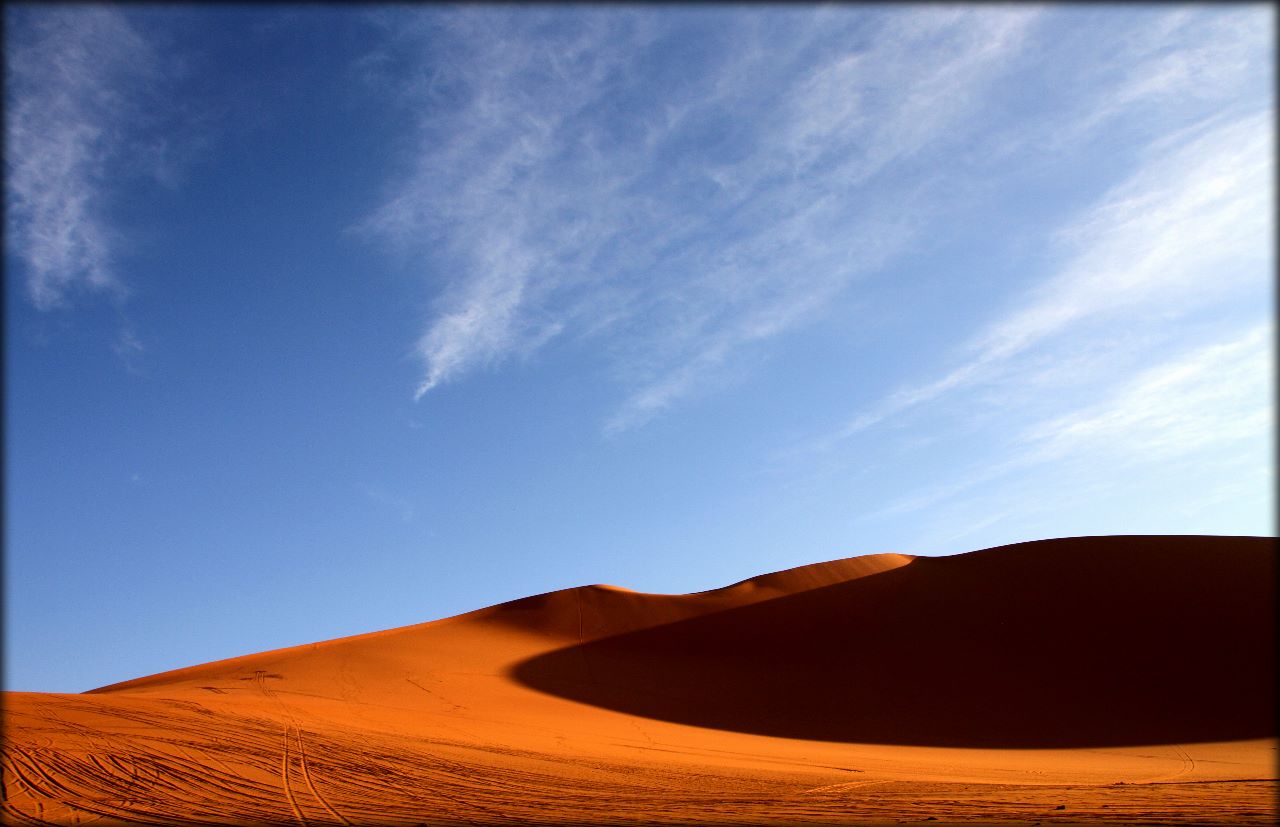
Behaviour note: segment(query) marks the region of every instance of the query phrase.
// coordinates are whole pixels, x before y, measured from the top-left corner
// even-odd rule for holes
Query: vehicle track
[[[1179,746],[1175,745],[1174,748],[1180,755],[1184,762],[1184,766],[1181,772],[1178,773],[1178,777],[1193,774],[1196,768],[1196,762],[1188,752]]]
[[[14,800],[14,796],[10,794],[10,785],[6,783],[4,791],[2,812],[15,817],[19,821],[25,824],[45,825],[50,823],[41,818],[43,808],[42,799],[46,798],[23,774],[10,757],[6,767],[7,774],[11,776],[20,792],[32,801],[37,809],[37,815],[33,816],[19,809]]]
[[[301,728],[294,728],[299,751],[301,771],[306,784],[315,799],[332,815],[344,824],[349,825],[354,824],[333,807],[325,797],[321,795],[317,789],[307,760],[304,741]]]
[[[280,774],[282,787],[285,793],[287,800],[297,822],[304,827],[308,827],[308,822],[302,813],[292,790],[290,782],[290,752],[289,748],[290,738],[290,727],[286,726],[284,732]]]
[[[1182,779],[1112,787],[885,782],[864,778],[808,788],[798,779],[828,780],[840,774],[743,773],[741,761],[721,762],[709,756],[695,766],[675,767],[663,758],[611,759],[568,751],[547,752],[480,740],[459,740],[342,728],[308,716],[292,694],[276,691],[296,722],[283,725],[275,704],[267,714],[205,713],[191,707],[69,699],[56,705],[63,717],[22,714],[5,734],[3,822],[22,826],[82,823],[141,823],[321,825],[388,824],[554,824],[568,816],[586,823],[757,823],[767,820],[807,823],[891,822],[896,819],[982,822],[982,818],[1028,823],[1045,817],[1115,825],[1138,823],[1263,825],[1275,823],[1274,781],[1241,779],[1237,782],[1188,781],[1199,768],[1190,746],[1149,750],[1150,763]],[[1053,815],[1061,801],[1071,806],[1065,814]]]

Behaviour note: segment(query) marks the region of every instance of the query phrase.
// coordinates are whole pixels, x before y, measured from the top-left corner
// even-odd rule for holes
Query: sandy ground
[[[255,824],[958,823],[1271,824],[1277,822],[1274,539],[1127,536],[1043,541],[936,559],[886,553],[816,564],[693,595],[651,595],[597,585],[545,594],[436,622],[195,666],[79,694],[7,693],[4,698],[3,804],[6,824]]]

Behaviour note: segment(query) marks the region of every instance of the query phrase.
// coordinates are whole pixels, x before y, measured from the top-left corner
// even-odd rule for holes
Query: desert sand
[[[573,587],[423,624],[193,666],[77,694],[7,693],[4,698],[4,815],[12,824],[251,824],[960,823],[1269,824],[1277,821],[1275,540],[1243,537],[1092,537],[1030,542],[946,557],[876,554],[801,567],[692,595],[643,594],[608,586]]]

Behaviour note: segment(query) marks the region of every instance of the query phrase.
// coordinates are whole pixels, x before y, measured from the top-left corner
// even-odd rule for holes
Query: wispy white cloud
[[[1022,67],[1026,87],[1053,97],[1053,111],[1047,116],[1020,120],[1016,129],[1001,130],[985,146],[994,170],[1008,164],[1019,152],[1025,156],[1018,163],[1079,162],[1100,149],[1098,143],[1124,133],[1152,135],[1267,96],[1274,50],[1274,9],[1243,5],[1211,8],[1183,6],[1164,9],[1078,6],[1058,8],[1054,15],[1056,25],[1047,26],[1033,47],[1041,60]]]
[[[1090,479],[1094,488],[1130,466],[1171,467],[1179,461],[1196,466],[1187,472],[1211,477],[1212,455],[1235,457],[1271,423],[1269,328],[1258,328],[1170,359],[1168,355],[1197,330],[1225,327],[1213,319],[1227,301],[1247,295],[1269,303],[1274,212],[1270,198],[1275,149],[1270,114],[1241,89],[1256,81],[1266,50],[1254,19],[1209,19],[1192,10],[1177,10],[1140,29],[1127,54],[1108,57],[1113,83],[1101,85],[1066,112],[1071,142],[1114,119],[1152,111],[1137,104],[1163,100],[1164,114],[1211,95],[1220,97],[1174,130],[1156,129],[1129,174],[1057,232],[1048,276],[1016,297],[951,354],[954,366],[930,380],[902,388],[864,409],[842,427],[806,446],[819,455],[877,425],[892,425],[911,433],[920,420],[932,423],[935,442],[940,418],[969,442],[989,441],[963,473],[946,470],[866,516],[869,520],[943,508],[948,520],[985,522],[984,514],[1034,510],[1008,483],[1046,472]],[[1029,141],[1052,126],[1045,122],[1020,138]],[[1204,84],[1207,62],[1222,85]],[[999,433],[982,432],[997,420]],[[1078,406],[1092,394],[1095,404]]]
[[[1022,165],[1040,175],[1054,163],[1102,163],[1123,175],[1028,251],[1022,289],[987,302],[990,312],[965,339],[937,350],[943,369],[869,403],[841,427],[794,450],[795,456],[827,458],[886,441],[893,461],[914,468],[863,519],[873,522],[916,515],[927,547],[950,547],[958,524],[1001,541],[1085,526],[1107,528],[1106,503],[1182,494],[1159,486],[1165,480],[1193,480],[1196,494],[1179,507],[1187,515],[1210,501],[1257,513],[1257,493],[1268,486],[1271,451],[1262,446],[1274,423],[1272,326],[1256,322],[1272,300],[1274,133],[1270,82],[1273,43],[1258,11],[1215,13],[1188,8],[1146,16],[1147,26],[1116,27],[1094,59],[1068,27],[1062,49],[1085,48],[1079,74],[1063,79],[1060,113],[1029,120],[994,144],[990,170]],[[1216,525],[1210,522],[1169,523],[1167,513],[1149,524],[1153,529]],[[911,438],[923,430],[932,440],[930,454],[910,450]],[[861,474],[886,474],[882,464]]]
[[[1006,61],[1016,56],[1041,12],[1028,8],[1007,9],[995,14],[980,14],[962,8],[926,7],[894,18],[865,49],[842,54],[817,68],[796,88],[789,121],[784,121],[784,156],[803,169],[824,158],[845,158],[838,180],[845,184],[868,178],[899,159],[907,158],[945,137],[944,130],[981,104],[986,82],[1007,68]]]
[[[557,336],[575,336],[598,343],[625,395],[605,431],[634,428],[724,374],[740,351],[796,328],[820,314],[837,295],[900,251],[922,223],[919,175],[883,175],[936,142],[954,140],[974,126],[983,87],[1002,71],[1039,14],[1034,10],[979,11],[929,8],[888,15],[855,9],[745,14],[731,10],[672,10],[660,16],[632,10],[592,10],[567,16],[544,11],[511,13],[482,9],[428,15],[398,47],[419,51],[416,105],[423,108],[421,151],[410,174],[362,227],[424,256],[426,268],[442,287],[417,351],[425,368],[418,395],[482,366],[534,350]]]
[[[914,492],[866,515],[871,520],[917,512],[1036,468],[1053,467],[1055,475],[1084,473],[1111,479],[1129,467],[1162,465],[1213,449],[1219,464],[1226,458],[1233,463],[1232,476],[1248,475],[1256,491],[1256,475],[1269,469],[1271,452],[1249,452],[1274,429],[1274,327],[1269,323],[1256,325],[1234,336],[1195,347],[1115,385],[1096,401],[1022,426],[969,471]],[[1235,455],[1239,446],[1246,446],[1243,465]]]
[[[1273,331],[1271,324],[1258,326],[1231,340],[1215,343],[1141,373],[1130,383],[1100,403],[1041,422],[1026,429],[1019,439],[1033,461],[1049,461],[1087,451],[1108,457],[1114,462],[1153,461],[1268,434],[1274,424],[1272,376],[1274,372]]]
[[[1136,172],[1059,233],[1059,243],[1070,251],[1064,266],[1022,298],[1021,303],[989,324],[962,348],[962,363],[935,380],[901,389],[859,414],[834,435],[845,439],[890,417],[998,374],[1012,360],[1094,322],[1186,313],[1244,285],[1255,287],[1270,278],[1270,245],[1274,221],[1269,183],[1273,176],[1274,140],[1269,112],[1225,122],[1207,121],[1156,142]]]
[[[122,241],[109,216],[103,197],[112,183],[113,162],[131,163],[123,154],[138,148],[131,143],[131,128],[142,116],[141,103],[147,89],[157,81],[159,66],[155,50],[119,10],[106,5],[7,8],[6,167],[8,247],[25,264],[27,294],[41,310],[64,306],[73,292],[83,289],[123,294],[126,286],[116,270],[115,257]]]
[[[1102,313],[1132,312],[1135,306],[1198,301],[1244,282],[1255,282],[1264,271],[1272,222],[1269,187],[1273,166],[1273,133],[1270,113],[1260,113],[1244,119],[1193,131],[1170,150],[1146,161],[1134,176],[1107,194],[1086,216],[1061,232],[1065,241],[1078,251],[1068,267],[1039,289],[1031,303],[989,329],[978,343],[981,359],[1005,359],[1074,323]]]

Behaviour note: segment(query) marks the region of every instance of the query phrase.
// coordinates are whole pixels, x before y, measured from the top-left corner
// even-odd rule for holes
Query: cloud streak
[[[930,485],[865,516],[869,519],[895,517],[935,507],[970,491],[1040,467],[1051,466],[1058,478],[1073,468],[1111,479],[1131,466],[1158,466],[1212,449],[1217,462],[1240,455],[1245,471],[1264,471],[1270,466],[1264,455],[1249,450],[1254,441],[1267,437],[1274,425],[1273,394],[1274,357],[1271,347],[1274,337],[1273,325],[1265,322],[1225,339],[1202,344],[1113,385],[1095,402],[1024,424],[997,446],[997,453],[969,472],[942,483]]]
[[[1010,312],[986,326],[963,349],[965,361],[936,380],[899,390],[852,419],[837,435],[841,440],[915,407],[994,376],[1011,360],[1093,322],[1190,311],[1242,286],[1256,286],[1269,270],[1267,259],[1274,221],[1267,182],[1272,179],[1274,150],[1270,115],[1258,114],[1223,123],[1207,122],[1156,142],[1137,171],[1059,232],[1059,243],[1070,251],[1062,269],[1033,289]]]
[[[361,228],[421,257],[438,296],[416,351],[424,364],[418,396],[469,373],[565,337],[598,348],[625,397],[604,428],[610,434],[638,426],[724,375],[739,353],[810,322],[851,285],[895,257],[919,229],[922,177],[899,169],[926,148],[972,130],[983,87],[1002,72],[1038,16],[1032,9],[989,14],[945,8],[889,14],[833,9],[811,12],[593,10],[572,14],[477,10],[426,14],[390,47],[417,63],[421,80],[410,97],[424,115],[413,169]]]
[[[1037,424],[1026,429],[1019,440],[1034,461],[1049,461],[1071,456],[1086,450],[1119,461],[1154,461],[1197,451],[1202,449],[1264,436],[1272,427],[1273,328],[1262,324],[1235,338],[1214,343],[1146,371],[1102,402]]]
[[[7,10],[6,164],[7,220],[10,249],[26,267],[26,292],[35,306],[43,310],[66,306],[72,293],[85,290],[122,295],[127,288],[114,267],[121,236],[108,218],[104,199],[111,182],[108,171],[131,146],[131,126],[141,115],[140,104],[146,88],[157,82],[158,66],[156,51],[118,10],[105,6],[64,6],[51,8]]]

